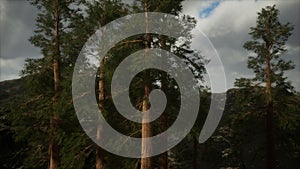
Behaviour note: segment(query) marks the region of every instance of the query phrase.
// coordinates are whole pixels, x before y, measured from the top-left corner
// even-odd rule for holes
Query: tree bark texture
[[[57,112],[55,112],[55,107],[58,101],[60,94],[60,57],[61,59],[60,52],[60,29],[59,25],[60,21],[60,11],[59,0],[54,0],[55,14],[55,46],[53,54],[54,54],[53,59],[53,72],[54,88],[53,107],[53,113],[50,122],[51,133],[51,137],[49,147],[49,157],[50,155],[49,169],[57,169],[59,168],[60,160],[60,148],[58,144],[56,143],[55,138],[57,128],[59,128],[60,121],[61,121],[59,116]]]

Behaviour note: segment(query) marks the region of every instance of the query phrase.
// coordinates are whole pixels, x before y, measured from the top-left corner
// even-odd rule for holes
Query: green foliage
[[[248,67],[254,70],[255,78],[251,79],[242,78],[237,80],[235,84],[239,89],[229,90],[224,118],[214,136],[202,145],[196,145],[198,136],[205,121],[211,100],[209,91],[200,85],[205,72],[204,64],[208,62],[199,51],[191,49],[192,31],[196,24],[196,20],[189,16],[182,16],[183,20],[188,22],[182,22],[182,36],[179,44],[177,39],[150,33],[151,47],[162,48],[175,54],[184,60],[188,66],[181,69],[190,68],[197,79],[200,93],[201,105],[196,123],[190,134],[178,145],[168,152],[169,168],[192,168],[195,161],[203,168],[239,167],[256,168],[263,160],[263,147],[259,146],[263,144],[263,117],[265,113],[265,99],[263,94],[264,90],[259,84],[265,83],[264,69],[265,65],[264,58],[267,50],[271,50],[272,66],[272,90],[278,133],[278,149],[283,150],[282,157],[285,161],[280,161],[281,165],[294,166],[294,162],[288,165],[288,158],[293,160],[298,158],[300,137],[293,134],[299,131],[299,110],[299,96],[284,76],[284,71],[294,68],[293,62],[283,60],[280,56],[286,51],[285,44],[293,27],[289,24],[281,24],[278,20],[279,11],[273,6],[262,10],[259,14],[257,26],[250,29],[253,40],[245,43],[244,47],[248,50],[252,50],[257,55],[249,57]],[[44,58],[32,59],[27,59],[24,68],[21,73],[25,77],[24,84],[26,90],[12,101],[8,107],[10,111],[7,121],[0,121],[1,127],[5,126],[6,135],[0,138],[0,142],[13,136],[17,146],[15,150],[6,157],[0,157],[7,168],[47,168],[49,163],[48,148],[51,133],[50,120],[54,111],[60,116],[59,127],[55,133],[55,140],[60,146],[60,156],[61,160],[60,169],[76,169],[95,168],[95,152],[96,146],[84,132],[79,123],[73,107],[71,90],[73,67],[82,47],[87,40],[97,29],[113,20],[131,13],[144,12],[144,0],[137,0],[131,5],[126,5],[120,0],[93,1],[77,0],[59,0],[60,14],[59,22],[60,36],[59,40],[61,69],[60,95],[57,103],[53,104],[54,95],[53,68],[54,51],[56,40],[54,35],[55,29],[55,13],[53,0],[33,0],[29,2],[40,10],[36,20],[37,28],[30,40],[32,44],[40,48]],[[145,48],[146,35],[142,34],[124,39],[108,52],[105,58],[105,63],[101,70],[105,72],[104,79],[104,85],[105,95],[103,115],[112,126],[121,133],[135,137],[141,137],[141,125],[131,122],[120,115],[116,109],[111,98],[110,83],[114,72],[118,65],[124,58],[132,53]],[[168,102],[164,114],[168,119],[164,123],[161,116],[153,124],[153,134],[160,133],[167,129],[175,120],[180,107],[180,93],[178,85],[174,79],[162,71],[152,69],[141,72],[135,76],[131,83],[129,90],[132,105],[141,111],[141,103],[144,91],[144,73],[148,71],[152,89],[161,89],[165,92]],[[181,0],[149,1],[149,11],[169,13],[179,16],[182,9]],[[139,165],[140,159],[122,158],[104,151],[104,168],[135,168]],[[99,93],[98,83],[100,79],[98,75],[95,79],[95,93],[97,97]],[[159,168],[158,155],[154,159],[154,166]],[[270,32],[263,32],[266,26],[271,27]],[[18,160],[17,164],[11,164],[12,160]],[[5,113],[1,112],[1,119]],[[12,156],[16,151],[16,157]]]
[[[286,79],[283,75],[284,75],[284,71],[294,69],[294,64],[290,61],[286,61],[280,57],[286,52],[286,48],[285,44],[291,34],[293,27],[290,23],[282,24],[279,20],[279,10],[273,5],[262,9],[262,11],[258,13],[258,19],[257,17],[256,27],[250,27],[251,32],[249,33],[252,37],[253,41],[249,41],[244,44],[244,48],[248,50],[252,51],[257,55],[253,56],[249,56],[248,61],[248,68],[253,70],[255,74],[255,78],[251,80],[262,83],[262,82],[266,82],[266,75],[265,71],[266,63],[266,56],[270,52],[271,68],[271,83],[275,83],[275,85],[283,84]],[[292,90],[292,86],[287,82],[285,82],[290,90]]]
[[[295,105],[291,106],[290,100],[286,98],[293,96],[295,92],[291,84],[284,75],[284,71],[290,70],[294,68],[294,62],[282,60],[282,55],[287,51],[285,44],[293,29],[290,23],[282,24],[279,20],[279,10],[273,5],[262,9],[262,11],[258,13],[258,19],[257,17],[256,27],[250,27],[251,32],[249,33],[252,37],[253,40],[245,43],[244,48],[253,52],[257,55],[248,57],[248,68],[253,70],[256,76],[252,79],[240,78],[234,83],[238,87],[242,87],[250,91],[246,96],[248,99],[240,99],[249,105],[246,110],[252,109],[253,110],[264,109],[262,104],[260,107],[252,105],[249,99],[253,97],[255,99],[260,98],[260,101],[255,101],[258,103],[265,103],[259,95],[265,91],[260,89],[260,85],[266,83],[266,63],[267,55],[270,55],[270,63],[271,61],[270,70],[270,79],[272,87],[271,91],[274,104],[274,109],[279,115],[280,127],[286,127],[287,121],[290,121],[291,125],[295,125],[299,115],[295,111]],[[290,108],[283,110],[281,107]],[[282,114],[289,114],[286,116]],[[240,107],[246,107],[245,105]]]
[[[265,135],[265,121],[267,106],[266,93],[266,88],[261,86],[267,82],[267,64],[269,58],[270,62],[270,70],[271,94],[275,124],[276,138],[276,148],[278,153],[278,165],[287,167],[287,165],[291,167],[297,165],[293,163],[286,164],[286,157],[291,151],[295,156],[289,158],[293,159],[299,156],[294,153],[300,150],[297,148],[291,148],[287,142],[298,142],[299,137],[287,136],[286,134],[298,130],[300,126],[299,106],[296,102],[299,95],[295,92],[293,87],[284,75],[285,71],[290,70],[294,68],[294,63],[283,59],[284,54],[287,50],[285,45],[289,37],[292,33],[293,27],[290,23],[282,24],[279,20],[279,11],[275,5],[265,7],[258,14],[256,26],[250,28],[250,34],[253,40],[249,41],[244,44],[244,48],[256,54],[248,57],[248,68],[253,70],[255,77],[251,79],[241,78],[236,80],[235,86],[239,88],[234,100],[230,106],[232,113],[229,120],[230,126],[236,136],[230,139],[235,141],[232,148],[240,155],[244,165],[253,168],[265,167],[259,163],[265,163],[265,146],[258,146],[266,144],[264,139],[253,139],[253,137],[260,138]],[[252,166],[249,161],[248,157],[252,157]],[[245,149],[243,146],[251,146],[253,147]],[[230,92],[237,92],[233,90]]]
[[[26,79],[25,86],[26,90],[14,105],[19,105],[13,107],[9,117],[15,136],[16,141],[26,142],[26,148],[24,148],[26,155],[23,161],[24,168],[47,168],[49,159],[48,154],[48,147],[51,137],[48,136],[53,132],[50,126],[50,120],[55,112],[60,115],[69,112],[72,106],[71,103],[67,104],[64,103],[65,99],[71,101],[70,95],[64,95],[65,90],[62,90],[62,96],[58,104],[53,104],[54,98],[53,65],[53,59],[57,59],[55,52],[58,45],[62,50],[65,43],[65,39],[71,15],[77,11],[69,7],[76,1],[68,1],[60,0],[58,5],[59,7],[59,20],[56,20],[57,16],[56,15],[55,0],[43,1],[37,0],[33,1],[30,1],[32,5],[36,6],[40,11],[36,19],[36,29],[33,36],[28,40],[34,45],[40,48],[44,57],[36,59],[27,59],[24,68],[21,73]],[[60,34],[58,38],[54,33],[56,28],[55,22],[58,21]],[[59,134],[57,134],[54,139],[60,144],[63,137]],[[60,54],[60,62],[63,62],[67,58],[62,51]],[[66,83],[62,80],[60,87],[63,88]],[[64,72],[63,68],[60,72]]]

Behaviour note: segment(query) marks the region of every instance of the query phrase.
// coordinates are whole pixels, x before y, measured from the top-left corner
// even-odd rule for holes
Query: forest
[[[166,169],[297,169],[300,165],[300,95],[284,73],[295,68],[296,64],[283,56],[289,50],[285,45],[295,30],[293,24],[283,20],[279,20],[280,12],[276,5],[266,6],[257,12],[256,23],[244,33],[251,38],[244,42],[243,49],[251,53],[247,61],[247,68],[253,72],[253,78],[242,77],[235,80],[234,87],[223,93],[212,93],[211,87],[205,85],[206,66],[210,61],[207,56],[192,48],[192,31],[196,26],[197,20],[191,16],[182,13],[182,0],[135,0],[129,4],[119,0],[101,0],[97,1],[81,0],[27,0],[31,5],[37,8],[39,12],[36,18],[36,28],[29,40],[32,45],[39,48],[43,56],[42,58],[27,58],[19,79],[0,82],[0,169]],[[174,147],[151,157],[150,149],[155,146],[145,140],[141,139],[141,145],[136,145],[144,154],[140,158],[124,157],[109,151],[95,142],[104,138],[106,128],[100,125],[95,126],[95,134],[92,139],[83,128],[81,120],[75,110],[74,103],[78,98],[74,98],[74,71],[78,56],[85,54],[83,50],[96,32],[102,27],[119,18],[138,13],[143,14],[147,32],[124,38],[112,47],[99,62],[94,78],[93,95],[100,113],[113,128],[124,135],[136,138],[147,138],[166,131],[175,123],[181,110],[182,99],[188,99],[190,105],[199,100],[198,113],[194,123],[186,120],[183,125],[193,125],[187,135]],[[128,56],[139,51],[146,51],[157,48],[171,52],[186,63],[186,66],[173,66],[179,73],[187,69],[192,72],[196,83],[191,89],[180,88],[180,83],[165,71],[154,69],[145,69],[134,76],[127,91],[112,91],[113,76],[121,62]],[[123,93],[129,94],[130,101],[135,110],[146,114],[151,106],[151,91],[161,90],[165,93],[166,104],[162,114],[155,121],[147,122],[148,115],[143,116],[144,123],[132,121],[120,114],[119,109],[115,104],[113,93]],[[149,32],[148,18],[153,11],[177,16],[181,22],[174,26],[181,32],[178,38]],[[225,95],[226,102],[221,120],[211,137],[203,143],[199,143],[199,136],[207,119],[213,101],[223,100]],[[145,62],[152,62],[151,57],[144,60],[135,60],[135,64],[128,66],[128,69],[136,69]],[[126,140],[112,140],[106,142],[105,145],[128,144]],[[181,95],[184,90],[198,92],[195,99],[192,94]],[[161,138],[165,140],[155,144],[167,144],[169,138]],[[90,108],[86,102],[81,108],[86,110]],[[84,77],[77,84],[84,86]],[[81,90],[80,97],[84,98],[86,93]],[[116,27],[122,27],[123,22],[119,22]],[[113,37],[104,37],[112,41]],[[127,152],[134,151],[127,147]],[[86,77],[91,75],[81,74]]]

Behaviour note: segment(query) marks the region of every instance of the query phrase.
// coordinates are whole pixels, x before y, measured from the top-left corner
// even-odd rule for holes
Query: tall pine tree
[[[285,45],[288,38],[291,34],[293,27],[290,23],[282,24],[279,20],[279,11],[275,6],[268,6],[264,8],[258,13],[258,17],[256,23],[256,27],[250,27],[251,32],[249,33],[252,37],[253,41],[249,41],[244,44],[244,48],[255,53],[255,55],[249,57],[248,62],[248,68],[253,69],[255,76],[253,79],[238,79],[236,83],[237,86],[250,85],[264,85],[266,119],[267,137],[267,168],[272,169],[276,168],[275,147],[275,138],[274,115],[274,106],[273,89],[276,88],[284,87],[287,92],[292,92],[293,89],[290,83],[286,81],[287,77],[284,77],[284,71],[286,71],[294,68],[293,62],[289,61],[285,61],[281,56],[287,51]]]
[[[61,122],[60,115],[64,113],[60,110],[61,93],[63,89],[61,84],[62,80],[62,76],[61,63],[64,59],[65,55],[63,54],[62,49],[66,41],[65,37],[70,19],[75,10],[71,9],[71,4],[75,2],[75,0],[68,1],[64,0],[49,0],[45,1],[39,0],[33,0],[29,2],[38,8],[40,12],[36,19],[36,25],[37,29],[33,32],[36,33],[30,38],[30,42],[34,45],[40,48],[43,58],[39,59],[27,59],[26,61],[25,68],[22,73],[29,76],[27,83],[28,95],[23,102],[21,110],[17,111],[19,117],[14,119],[14,123],[17,134],[24,131],[19,130],[24,129],[29,132],[19,135],[20,139],[26,139],[35,153],[39,153],[42,155],[38,156],[33,154],[29,159],[27,165],[33,167],[43,167],[44,169],[47,164],[49,169],[55,169],[59,168],[60,162],[60,152],[59,133]],[[48,151],[48,163],[45,163],[45,155]],[[30,138],[26,138],[31,133],[36,137]],[[34,162],[34,159],[41,162]],[[31,109],[28,105],[32,105]],[[44,147],[48,144],[48,148]]]

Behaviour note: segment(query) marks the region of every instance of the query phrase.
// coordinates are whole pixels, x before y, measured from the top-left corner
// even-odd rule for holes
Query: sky
[[[253,53],[247,51],[243,48],[243,44],[247,41],[251,40],[251,38],[248,34],[250,30],[249,28],[256,25],[257,12],[266,6],[275,4],[280,11],[279,19],[282,23],[291,22],[294,26],[294,30],[292,35],[286,44],[288,51],[285,55],[281,56],[287,60],[292,60],[296,65],[294,70],[286,72],[286,75],[298,92],[300,89],[300,22],[300,1],[295,0],[267,1],[253,0],[237,1],[233,0],[223,1],[206,1],[186,0],[183,4],[183,13],[193,16],[197,19],[197,29],[194,34],[196,38],[198,30],[204,33],[214,46],[223,64],[225,72],[227,84],[227,88],[232,88],[235,80],[237,78],[243,77],[250,78],[254,76],[253,72],[247,68],[247,57]],[[203,42],[200,42],[194,39],[193,43],[195,46],[202,45]],[[221,80],[218,85],[220,86],[224,84]]]
[[[193,31],[195,38],[200,31],[208,38],[217,51],[222,62],[225,70],[227,88],[232,88],[236,78],[245,77],[253,77],[252,71],[247,69],[247,59],[250,53],[243,49],[243,44],[252,38],[248,34],[250,26],[255,26],[256,15],[264,6],[276,4],[280,12],[280,19],[283,23],[287,22],[291,22],[295,27],[293,34],[287,43],[288,52],[283,57],[288,60],[292,60],[296,65],[295,69],[286,73],[286,74],[298,91],[300,91],[300,29],[300,1],[294,0],[266,1],[237,0],[219,1],[207,0],[203,1],[195,0],[187,0],[183,2],[183,13],[193,16],[197,21],[197,28]],[[35,27],[35,19],[38,11],[25,0],[0,0],[0,81],[19,78],[19,72],[23,67],[25,58],[35,58],[42,57],[39,49],[30,44],[28,40],[33,34]],[[194,38],[192,46],[200,45],[203,43]],[[220,90],[224,82],[219,82]]]

